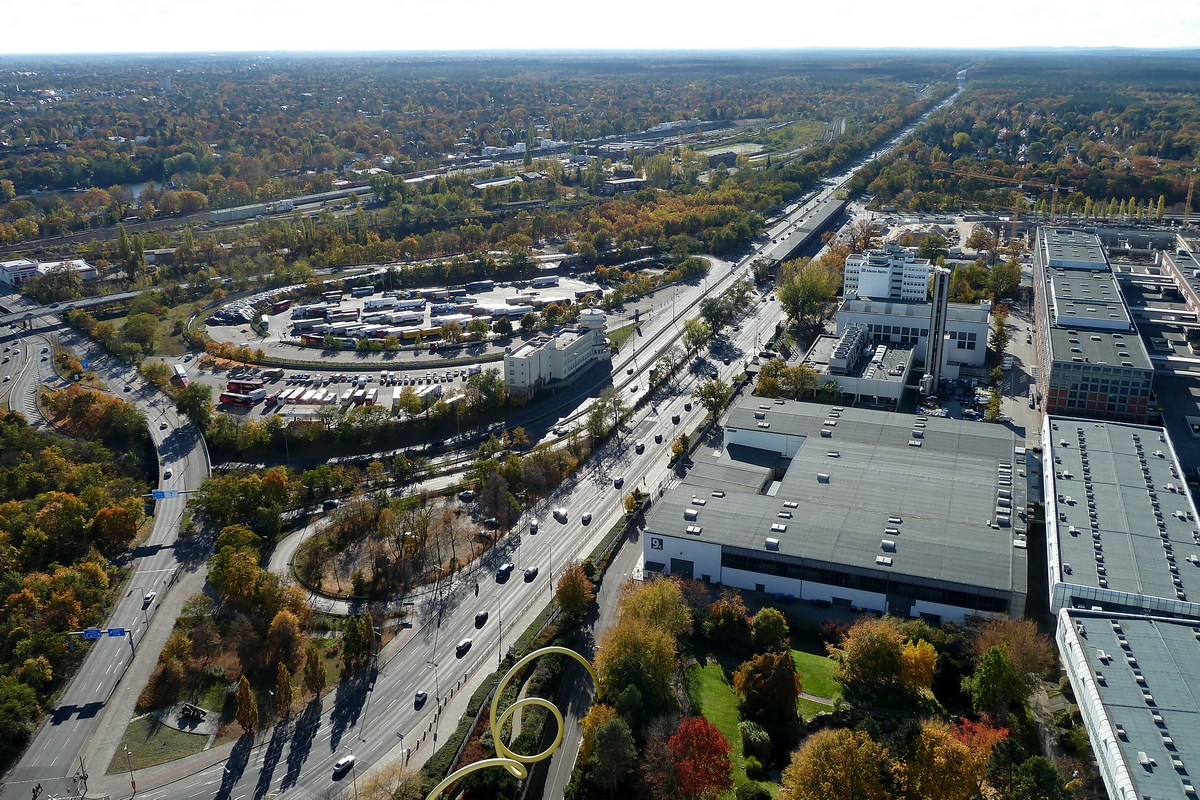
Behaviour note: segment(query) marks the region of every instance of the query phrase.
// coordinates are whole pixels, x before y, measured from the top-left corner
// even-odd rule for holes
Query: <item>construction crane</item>
[[[930,167],[934,171],[950,173],[966,177],[1015,184],[1020,188],[1024,186],[1030,186],[1053,191],[1050,212],[1050,224],[1054,223],[1056,214],[1057,198],[1061,183],[1057,177],[1053,185],[1041,181],[1030,179],[1019,179],[973,172],[946,167]],[[1072,187],[1061,187],[1071,192]],[[1014,230],[1015,228],[1015,211],[1014,213]]]

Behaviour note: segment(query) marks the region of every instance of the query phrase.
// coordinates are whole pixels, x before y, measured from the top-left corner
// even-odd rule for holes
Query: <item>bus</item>
[[[322,298],[327,302],[337,302],[342,299],[343,293],[341,290],[330,290],[322,293]]]
[[[180,364],[173,365],[173,376],[179,383],[183,387],[188,387],[190,384],[190,380],[186,374],[185,368]]]
[[[219,394],[219,403],[223,405],[232,405],[248,407],[253,407],[255,403],[254,399],[248,395],[244,394],[229,392]]]
[[[530,286],[535,287],[559,286],[560,278],[557,276],[543,276],[532,279]]]
[[[264,378],[275,379],[282,378],[285,373],[283,368],[271,368],[263,370],[262,374]]]
[[[361,287],[355,288],[352,292],[352,296],[357,298],[362,297],[366,297],[374,294],[375,289],[372,285],[367,287]]]
[[[255,379],[249,380],[232,380],[228,382],[226,387],[229,392],[247,394],[257,389],[262,389],[264,385],[263,381]]]
[[[279,301],[274,303],[272,309],[272,314],[277,314],[289,309],[292,304],[291,299]]]

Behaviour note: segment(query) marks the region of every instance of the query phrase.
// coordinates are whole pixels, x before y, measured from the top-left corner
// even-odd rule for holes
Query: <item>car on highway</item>
[[[689,402],[685,402],[684,406],[684,410],[687,411],[691,411],[692,409],[692,404],[689,400]]]
[[[164,469],[163,477],[164,475],[164,479],[168,479],[172,477],[173,473],[173,471],[169,468],[165,470]]]
[[[655,434],[654,438],[656,444],[662,444],[663,436],[661,432]]]
[[[581,520],[582,524],[586,525],[590,524],[591,520],[592,520],[592,516],[590,512],[584,512],[581,516]]]
[[[55,308],[59,307],[60,303],[56,302],[50,304],[49,308]]]
[[[741,329],[740,325],[732,325],[732,330],[738,333]]]
[[[624,480],[624,476],[616,476],[613,480],[614,487],[619,489],[623,486]]]
[[[553,509],[553,516],[561,523],[565,524],[568,520],[568,515],[566,509],[561,507]]]
[[[145,595],[143,601],[143,608],[147,607],[153,602],[156,597],[156,591],[152,590]]]
[[[469,638],[465,638],[456,645],[456,657],[461,658],[468,652],[472,645],[472,640]]]
[[[167,429],[168,425],[165,421],[161,422],[160,423],[160,430],[163,430]]]
[[[727,357],[723,359],[724,366],[725,365],[729,365],[731,362],[730,358]]]
[[[511,574],[515,566],[511,561],[503,564],[497,569],[496,574],[497,580],[506,580]]]
[[[333,766],[333,773],[338,776],[351,768],[355,762],[355,757],[352,755],[347,755],[337,760]]]
[[[680,416],[679,414],[676,414],[672,415],[672,423],[675,424],[679,424],[680,422]]]
[[[643,453],[645,448],[644,442],[640,440],[635,442],[635,452],[639,454]]]
[[[475,626],[478,630],[486,623],[489,616],[489,612],[485,611],[479,611],[475,616]]]
[[[8,382],[12,379],[10,375],[5,375],[3,379],[3,382]]]
[[[638,390],[638,386],[635,384],[631,386],[631,393],[636,393]]]
[[[190,353],[182,358],[183,362],[186,363],[191,361],[193,357]]]
[[[628,367],[627,370],[627,374],[630,375],[634,374],[634,368],[632,367]]]
[[[132,391],[132,387],[130,385],[126,385],[124,388],[124,392],[128,392],[127,393]]]
[[[539,520],[535,518],[530,520],[529,529],[530,533],[534,535],[538,534],[539,526]]]
[[[414,700],[414,704],[415,708],[421,708],[427,700],[428,696],[427,692],[423,691],[419,691],[415,693]]]
[[[535,566],[526,569],[524,573],[524,578],[525,582],[530,582],[534,580],[537,576],[539,572],[539,568]]]

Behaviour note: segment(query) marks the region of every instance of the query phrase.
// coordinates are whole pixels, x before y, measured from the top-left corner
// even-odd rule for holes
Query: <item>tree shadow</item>
[[[300,772],[310,753],[320,724],[321,712],[321,698],[313,698],[295,720],[293,733],[287,759],[287,770],[281,782],[281,789],[286,789],[296,785],[300,776]]]
[[[224,767],[221,785],[214,796],[214,800],[229,800],[233,788],[241,779],[249,760],[253,745],[253,735],[243,735],[236,742]]]
[[[357,722],[364,707],[369,690],[373,682],[373,674],[377,669],[372,663],[340,683],[335,693],[334,705],[330,717],[331,732],[330,737],[330,752],[336,751],[344,734]]]
[[[254,800],[260,800],[269,793],[274,769],[279,762],[286,742],[290,734],[290,722],[285,722],[275,726],[272,737],[264,754],[259,776],[253,796]]]

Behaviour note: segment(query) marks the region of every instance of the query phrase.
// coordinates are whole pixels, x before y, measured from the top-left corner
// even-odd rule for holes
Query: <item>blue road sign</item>
[[[118,637],[126,635],[126,628],[109,628],[107,631],[107,635],[111,637],[118,636]]]
[[[101,630],[97,628],[91,628],[83,630],[83,637],[86,639],[97,639],[101,638],[102,634]]]
[[[89,359],[81,359],[81,363],[82,367],[86,369],[89,368],[90,364]]]
[[[152,490],[152,498],[157,500],[178,498],[179,494],[179,490]]]

